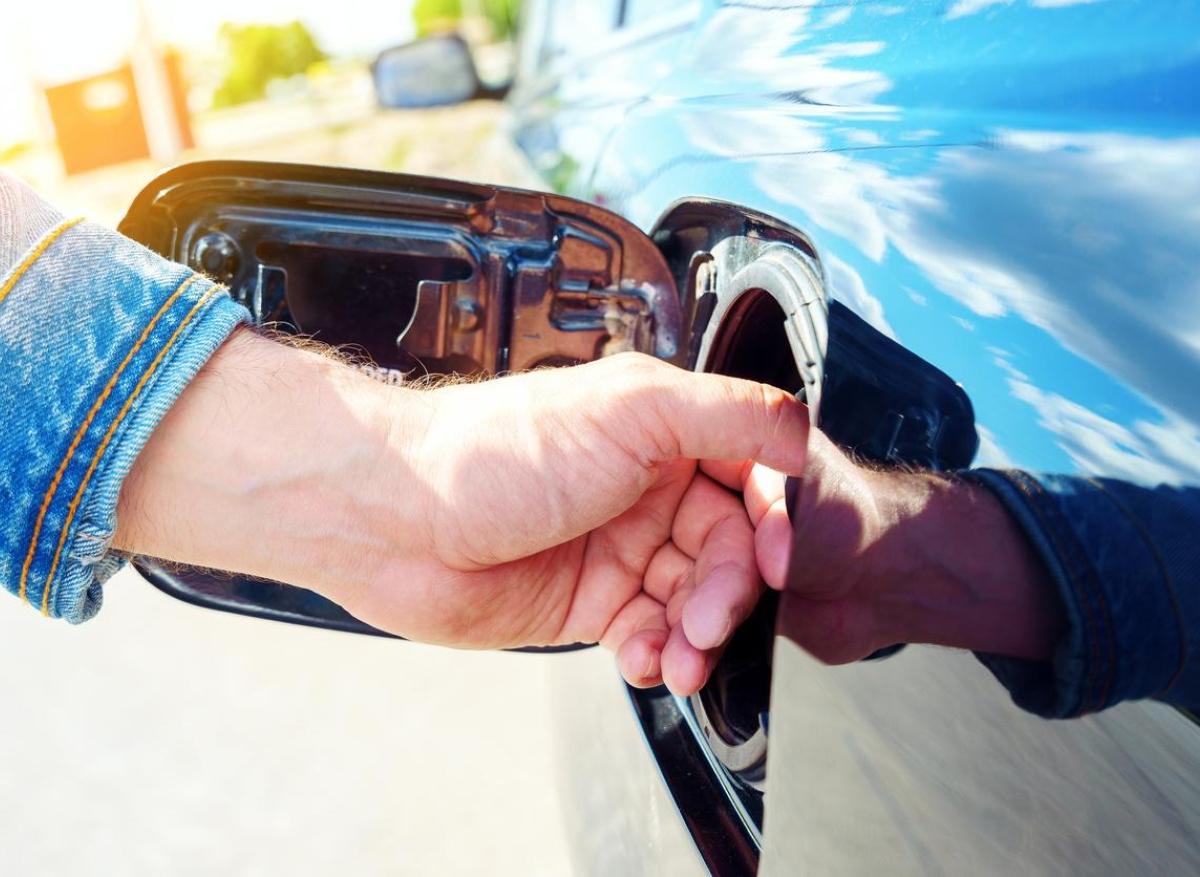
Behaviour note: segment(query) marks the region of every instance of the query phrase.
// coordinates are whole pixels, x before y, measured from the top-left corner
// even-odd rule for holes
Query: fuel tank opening
[[[786,316],[778,301],[768,291],[756,289],[744,292],[725,315],[711,350],[707,371],[769,384],[794,394],[803,389],[804,383],[791,351],[785,326]]]
[[[761,796],[766,776],[773,646],[778,594],[766,591],[748,620],[735,633],[707,683],[690,701],[698,723],[713,754],[741,788],[743,801],[751,811],[761,815]],[[778,299],[766,288],[742,289],[725,308],[717,307],[718,325],[708,327],[711,340],[702,363],[703,370],[773,385],[794,394],[803,390],[806,385],[789,340],[788,315]]]
[[[692,700],[698,722],[715,756],[740,782],[761,792],[765,781],[773,635],[778,599],[776,591],[766,591],[751,616],[734,634],[710,680]]]

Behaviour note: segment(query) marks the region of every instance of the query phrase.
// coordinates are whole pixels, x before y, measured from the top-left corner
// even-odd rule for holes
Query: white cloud
[[[992,431],[982,423],[976,423],[976,430],[979,437],[979,447],[972,465],[979,467],[986,467],[1000,469],[1006,469],[1017,468],[1015,463],[1005,450],[1001,447]]]
[[[848,264],[838,257],[831,255],[823,261],[826,273],[826,285],[832,299],[843,303],[869,324],[888,337],[894,339],[896,335],[892,327],[886,319],[883,306],[879,299],[869,293],[861,276]]]
[[[918,142],[931,140],[940,136],[941,132],[935,129],[927,128],[923,128],[902,132],[899,136],[899,140],[907,142]]]
[[[961,18],[981,12],[993,7],[1013,5],[1014,0],[955,0],[947,11],[946,16],[949,19]],[[1037,8],[1057,8],[1092,3],[1098,0],[1030,0],[1030,6]]]
[[[883,146],[885,142],[879,133],[871,129],[857,128],[844,128],[837,131],[843,137],[846,142],[854,146],[863,147],[874,147]]]
[[[877,152],[829,150],[820,104],[805,104],[803,115],[761,110],[716,111],[711,105],[688,120],[689,137],[708,152],[738,160],[753,159],[754,180],[764,194],[781,203],[797,205],[801,222],[814,236],[837,296],[890,332],[883,308],[849,264],[832,260],[828,234],[848,241],[864,256],[881,264],[896,254],[923,274],[923,280],[983,319],[1016,315],[1147,400],[1161,413],[1123,426],[1030,379],[1003,354],[992,352],[1018,399],[1033,407],[1041,423],[1082,471],[1151,482],[1200,480],[1200,305],[1200,176],[1195,169],[1200,139],[1052,131],[996,131],[986,149],[974,145],[939,149],[935,163],[913,177],[897,175]],[[886,76],[837,63],[877,52],[876,43],[840,43],[799,54],[793,50],[812,38],[805,13],[784,29],[766,15],[737,16],[730,8],[715,16],[708,35],[722,50],[695,54],[707,65],[726,65],[781,89],[837,104],[840,117],[853,112],[885,117],[895,109],[878,103],[892,86]],[[1006,0],[961,0],[950,7],[958,17],[999,5]],[[1035,6],[1069,6],[1068,0],[1040,0]],[[919,305],[926,294],[906,290]],[[1039,383],[1055,375],[1037,371]]]
[[[1041,390],[1029,382],[1013,377],[1008,381],[1015,397],[1027,403],[1037,412],[1039,424],[1057,437],[1057,443],[1082,473],[1117,478],[1145,484],[1194,484],[1200,482],[1200,434],[1193,425],[1171,416],[1159,424],[1140,419],[1130,427],[1125,427],[1061,395]]]
[[[696,59],[694,71],[697,82],[711,77],[724,90],[744,85],[756,94],[765,91],[802,93],[810,102],[837,107],[842,114],[849,111],[877,111],[885,108],[876,105],[878,97],[891,89],[892,82],[877,70],[849,68],[832,64],[843,59],[869,57],[883,50],[884,42],[863,41],[814,44],[811,52],[796,52],[796,48],[810,42],[813,32],[810,8],[798,7],[790,10],[787,16],[764,14],[759,10],[727,7],[714,12],[699,35],[690,55]]]
[[[1194,173],[1200,138],[1171,140],[1115,135],[1006,132],[995,150],[964,148],[945,151],[941,162],[916,189],[922,197],[896,210],[877,209],[883,237],[917,266],[936,287],[984,318],[1014,313],[1056,337],[1064,346],[1117,376],[1161,406],[1200,423],[1200,361],[1193,343],[1200,333],[1200,276],[1193,267],[1200,262],[1200,174]]]
[[[947,11],[946,17],[950,19],[959,18],[975,14],[993,6],[1002,5],[1010,5],[1014,0],[956,0]]]
[[[813,23],[812,29],[817,30],[825,29],[841,25],[848,21],[854,11],[853,7],[847,6],[833,9],[827,13],[818,21]]]
[[[988,348],[993,354],[993,363],[1008,375],[1012,379],[1019,381],[1028,382],[1029,378],[1027,374],[1012,365],[1008,358],[1008,354],[1003,351],[999,351],[995,348]]]
[[[816,227],[846,239],[868,257],[882,263],[890,249],[899,252],[936,288],[984,319],[1014,314],[1049,333],[1067,349],[1099,366],[1165,409],[1200,424],[1200,360],[1196,348],[1200,324],[1200,175],[1194,171],[1200,138],[1165,139],[1125,135],[1002,131],[993,150],[967,146],[943,149],[937,164],[920,177],[893,177],[883,163],[858,152],[829,152],[758,162],[755,179],[770,197],[800,206]],[[810,144],[819,134],[809,125],[805,135]]]

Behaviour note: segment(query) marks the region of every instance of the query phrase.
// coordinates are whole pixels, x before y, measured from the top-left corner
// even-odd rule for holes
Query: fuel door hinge
[[[661,300],[653,288],[646,286],[624,285],[619,287],[578,289],[564,288],[557,290],[552,309],[552,321],[557,328],[566,331],[603,329],[607,336],[599,355],[606,356],[621,352],[636,351],[667,358],[673,357],[677,349],[676,337],[669,320],[663,322],[661,314],[656,314],[655,303]]]

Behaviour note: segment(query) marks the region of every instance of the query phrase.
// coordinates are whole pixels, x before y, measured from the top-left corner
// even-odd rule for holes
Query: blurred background
[[[5,6],[0,15],[0,161],[68,210],[112,224],[157,169],[187,160],[216,157],[340,164],[502,181],[525,172],[500,138],[492,138],[504,111],[497,101],[477,101],[447,110],[399,113],[378,108],[370,66],[383,49],[432,34],[454,30],[468,40],[483,83],[500,83],[510,76],[519,0],[404,0],[383,4],[368,0],[91,0],[42,0]]]
[[[11,874],[563,874],[572,869],[560,812],[561,795],[556,761],[578,757],[552,729],[570,704],[551,696],[554,672],[591,680],[592,690],[572,689],[572,697],[613,699],[617,730],[634,753],[642,750],[609,656],[596,650],[552,659],[501,653],[466,653],[269,623],[194,608],[163,596],[128,569],[109,582],[101,615],[79,628],[46,621],[14,600],[0,601],[0,693],[5,721],[0,724],[0,861]],[[425,34],[454,29],[470,43],[483,81],[501,82],[511,64],[517,0],[205,0],[40,0],[5,4],[0,14],[0,161],[65,209],[113,226],[139,190],[164,166],[202,158],[240,158],[350,165],[538,186],[537,181],[503,136],[504,104],[480,99],[447,109],[397,111],[378,108],[369,66],[382,50]]]

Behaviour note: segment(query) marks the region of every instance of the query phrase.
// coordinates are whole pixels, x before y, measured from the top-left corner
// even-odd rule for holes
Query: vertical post
[[[135,0],[138,24],[130,58],[144,126],[151,155],[156,162],[165,163],[172,161],[183,150],[184,140],[180,127],[178,115],[161,52],[155,42],[151,23],[145,0]]]

